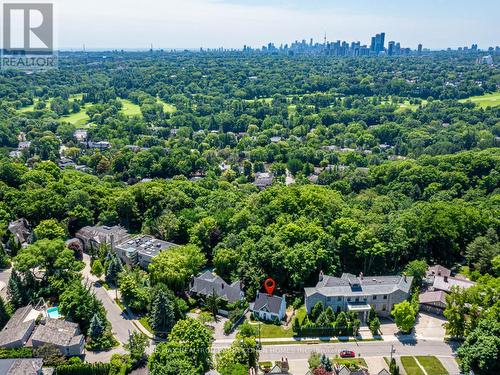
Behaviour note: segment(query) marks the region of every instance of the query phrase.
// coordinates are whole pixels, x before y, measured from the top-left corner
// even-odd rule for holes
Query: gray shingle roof
[[[32,336],[32,341],[35,340],[45,343],[49,343],[60,346],[70,346],[79,343],[83,336],[78,333],[80,333],[78,324],[62,320],[47,318],[45,324],[38,325]]]
[[[0,374],[9,375],[38,375],[41,369],[43,364],[43,360],[39,358],[23,358],[21,359],[0,359]]]
[[[454,285],[460,288],[466,289],[476,284],[474,282],[469,280],[451,277],[436,276],[434,277],[433,288],[436,290],[440,290],[444,291],[449,292]]]
[[[282,301],[282,297],[274,295],[269,295],[265,293],[258,293],[255,301],[253,304],[252,310],[259,311],[265,308],[268,311],[275,314],[279,314],[280,309]]]
[[[233,303],[242,299],[243,295],[241,288],[241,283],[238,281],[230,285],[225,282],[221,277],[209,271],[207,271],[196,277],[191,280],[190,287],[190,292],[198,295],[207,296],[211,295],[215,292],[218,297],[226,299],[229,303]]]
[[[440,302],[444,304],[446,303],[446,293],[442,291],[433,291],[429,292],[425,292],[420,294],[419,297],[419,302],[422,303],[435,303]]]
[[[315,287],[304,288],[306,296],[310,296],[317,293],[326,296],[359,296],[379,294],[389,294],[397,290],[401,290],[408,293],[410,289],[413,277],[397,276],[364,276],[361,278],[351,274],[345,273],[339,278],[325,275],[322,280],[319,281]]]
[[[15,312],[0,333],[0,347],[21,340],[26,335],[28,331],[32,329],[33,319],[27,320],[28,316],[32,310],[32,306],[28,305],[17,310]]]

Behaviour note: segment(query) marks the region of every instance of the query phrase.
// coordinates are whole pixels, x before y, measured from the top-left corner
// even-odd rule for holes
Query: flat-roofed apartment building
[[[143,268],[147,269],[153,258],[163,251],[178,245],[169,242],[157,239],[155,237],[148,235],[139,235],[134,237],[129,238],[115,246],[115,251],[123,262],[132,266],[138,265]]]

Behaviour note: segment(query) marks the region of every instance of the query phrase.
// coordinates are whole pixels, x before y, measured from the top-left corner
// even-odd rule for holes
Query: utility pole
[[[391,363],[393,358],[393,353],[397,352],[396,351],[394,348],[393,344],[391,344],[390,360]]]
[[[261,324],[260,321],[258,326],[259,334],[259,350],[262,349],[261,336]]]

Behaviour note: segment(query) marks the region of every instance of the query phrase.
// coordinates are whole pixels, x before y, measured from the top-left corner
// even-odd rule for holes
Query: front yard
[[[403,356],[400,358],[407,375],[425,375],[425,374],[421,367],[423,367],[427,375],[449,375],[448,371],[444,367],[438,358],[434,356],[418,356],[414,357],[410,356]]]

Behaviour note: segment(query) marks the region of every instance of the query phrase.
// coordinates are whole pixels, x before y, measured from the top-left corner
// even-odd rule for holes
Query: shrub
[[[80,363],[82,364],[64,365],[57,367],[57,375],[108,375],[110,372],[110,364],[106,363]]]
[[[10,349],[0,348],[0,359],[15,358],[32,358],[33,356],[33,349],[31,348],[24,348]]]

